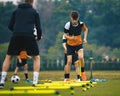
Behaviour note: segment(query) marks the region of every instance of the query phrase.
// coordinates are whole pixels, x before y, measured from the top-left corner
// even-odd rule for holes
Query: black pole
[[[93,79],[93,73],[92,75],[93,69],[92,67],[93,63],[93,57],[88,58],[90,59],[90,80]]]

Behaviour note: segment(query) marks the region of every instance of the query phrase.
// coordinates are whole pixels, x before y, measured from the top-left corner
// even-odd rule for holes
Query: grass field
[[[93,73],[93,77],[96,78],[103,78],[107,80],[107,82],[99,82],[94,86],[96,87],[91,88],[85,92],[83,92],[81,87],[73,89],[75,90],[75,94],[72,96],[120,96],[120,71],[94,71]],[[63,73],[64,75],[63,71],[44,71],[40,72],[40,78],[38,79],[43,80],[49,79],[55,81],[53,80],[57,81],[56,80],[62,81],[63,79]],[[10,78],[11,77],[13,73],[11,72],[9,72],[7,77],[8,79],[5,84],[5,88],[4,89],[0,89],[0,92],[4,90],[8,90],[11,88],[9,87],[16,86],[30,86],[33,84],[31,83],[26,83],[24,80],[24,76],[23,72],[20,72],[18,75],[20,76],[21,80],[19,83],[20,84],[15,84],[11,83]],[[62,96],[71,96],[70,91],[71,90],[59,90],[59,91],[61,95]],[[8,94],[10,95],[0,95],[1,96],[57,96],[52,94],[50,95],[31,95],[33,94],[27,95],[29,94],[25,95],[14,95]],[[76,77],[76,75],[74,71],[72,71],[71,74],[71,79],[75,79]],[[29,72],[29,77],[32,81],[32,72]],[[90,74],[90,72],[86,72],[86,74],[89,80]]]

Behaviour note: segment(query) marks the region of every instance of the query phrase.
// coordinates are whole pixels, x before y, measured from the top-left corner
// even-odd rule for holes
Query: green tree
[[[0,43],[8,42],[10,38],[11,33],[10,32],[7,27],[8,25],[8,24],[11,14],[15,7],[16,6],[11,3],[13,2],[8,2],[6,3],[0,2],[0,35],[1,33],[0,38]]]
[[[94,23],[95,26],[92,27],[91,25],[88,26],[91,26],[91,34],[92,32],[95,33],[90,35],[92,35],[90,39],[94,38],[95,43],[99,45],[103,45],[112,47],[113,48],[120,47],[119,43],[120,43],[119,37],[120,33],[119,34],[120,26],[120,20],[119,15],[120,17],[120,11],[119,13],[120,9],[120,4],[119,0],[95,0],[91,3],[92,5],[91,7],[92,13],[90,14],[94,17],[91,17],[95,20],[93,21],[95,22],[88,22],[92,24],[93,23]]]
[[[50,59],[63,58],[63,53],[62,40],[63,32],[59,32],[59,34],[57,36],[55,45],[49,48],[47,58]]]
[[[3,61],[5,57],[7,51],[8,43],[2,43],[4,44],[0,44],[0,69],[1,69]]]

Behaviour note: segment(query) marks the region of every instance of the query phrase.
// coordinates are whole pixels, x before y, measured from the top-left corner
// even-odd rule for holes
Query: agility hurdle
[[[13,91],[20,90],[37,90],[35,91],[40,90],[41,90],[41,91],[46,89],[47,90],[54,90],[52,89],[57,90],[70,90],[70,94],[73,95],[75,93],[74,89],[75,88],[69,85],[70,86],[64,86],[61,84],[57,84],[57,85],[53,83],[45,83],[43,84],[38,84],[33,87],[31,86],[25,86],[13,87],[9,89],[11,90],[15,90]],[[60,96],[60,95],[59,94],[59,96]]]
[[[18,90],[36,90],[34,91],[38,90],[42,90],[41,91],[46,89],[47,90],[57,89],[58,90],[70,90],[70,94],[73,95],[75,93],[74,88],[75,87],[63,86],[46,86],[42,87],[44,86],[40,87],[34,87],[28,86],[24,87],[22,86],[20,87],[13,87],[9,90],[15,90],[13,91]],[[57,96],[61,96],[58,94],[61,94],[57,91],[54,93],[59,95]]]
[[[72,81],[65,81],[67,82],[63,81],[51,81],[51,83],[88,83],[92,81],[87,80],[89,81],[79,81],[79,82],[75,80],[70,80]],[[96,84],[96,82],[92,82],[95,84]],[[46,83],[46,82],[45,81],[45,83]],[[49,83],[49,82],[48,81],[48,83]]]
[[[41,87],[46,86],[48,88],[53,87],[57,87],[55,86],[60,87],[64,87],[62,86],[66,87],[70,87],[73,86],[77,87],[78,86],[79,87],[83,85],[80,83],[72,83],[68,84],[68,83],[61,84],[57,83],[59,84],[55,83],[57,84],[51,84],[53,83],[49,84],[46,83],[44,84],[40,85],[42,84],[37,84],[36,87]],[[84,84],[84,83],[83,82],[83,84]]]
[[[23,86],[15,87],[10,88],[10,90],[46,90],[44,89],[48,90],[47,89],[51,90],[55,89],[55,90],[68,89],[73,89],[75,87],[69,86],[37,86],[36,84],[36,87],[27,86]]]
[[[11,90],[6,90],[0,91],[0,94],[7,94],[11,95],[20,94],[57,94],[55,95],[60,96],[60,93],[57,91],[55,90],[62,90],[66,89],[69,90],[70,88],[70,92],[73,96],[74,92],[74,87],[81,87],[83,91],[85,91],[90,88],[95,86],[93,85],[98,83],[97,82],[83,81],[79,82],[75,82],[71,81],[72,82],[68,81],[70,82],[58,81],[53,81],[50,83],[37,84],[35,87],[29,86],[25,86],[13,87],[9,89]]]
[[[74,87],[81,87],[83,91],[85,91],[90,88],[95,86],[93,85],[98,83],[96,82],[85,81],[77,82],[70,82],[56,81],[51,82],[53,83],[49,83],[37,84],[35,87],[29,86],[22,87],[24,86],[20,87],[21,86],[17,87],[13,87],[10,89],[15,90],[46,90],[44,89],[50,90],[54,89],[55,90],[61,90],[65,89],[69,90],[70,89],[72,94],[73,92],[74,94]]]
[[[53,82],[56,86],[56,84],[61,84],[65,86],[71,86],[78,87],[82,87],[82,91],[85,91],[91,88],[92,86],[93,88],[96,83],[97,85],[97,82],[85,81],[77,82],[79,81],[66,81],[68,82],[60,81],[53,81],[52,84]]]
[[[13,91],[9,90],[2,90],[1,92],[0,90],[0,94],[12,95],[19,94],[54,94],[59,96],[60,93],[58,91],[54,90],[11,90]]]
[[[78,82],[72,81],[66,81],[68,82],[60,81],[53,81],[50,83],[46,83],[46,82],[42,84],[38,84],[35,86],[40,86],[38,87],[43,86],[72,86],[77,87],[78,86],[79,87],[85,84],[90,85],[97,84],[97,82],[85,81]]]

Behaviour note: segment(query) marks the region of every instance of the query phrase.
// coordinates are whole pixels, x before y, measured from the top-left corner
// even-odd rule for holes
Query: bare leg
[[[82,80],[85,81],[86,81],[86,76],[84,70],[84,58],[83,53],[83,49],[80,49],[78,52],[78,57],[80,61],[81,66],[81,70]]]
[[[33,70],[37,72],[41,71],[40,70],[40,56],[35,56],[33,57],[34,61],[34,68],[33,66],[34,69]]]
[[[19,67],[17,66],[14,72],[14,73],[16,76],[19,70]]]
[[[28,80],[28,65],[26,63],[24,66],[24,70],[25,80]]]
[[[3,63],[2,71],[3,71],[7,72],[9,68],[11,60],[12,60],[12,56],[10,55],[6,55],[5,59]]]
[[[78,57],[81,63],[81,67],[84,67],[84,61],[83,50],[79,50],[78,53]]]
[[[72,62],[72,56],[70,55],[68,56],[67,57],[67,63],[66,68],[67,66],[66,70],[67,68],[66,73],[69,74],[70,72],[70,65]]]
[[[24,66],[24,73],[28,73],[28,65],[26,63]]]
[[[12,56],[10,55],[6,55],[5,59],[3,63],[2,70],[1,80],[0,83],[5,83],[5,79],[7,74],[8,68],[9,70],[10,63],[12,59]]]
[[[70,76],[69,78],[70,72],[70,65],[72,61],[72,56],[70,55],[68,56],[67,57],[67,63],[64,68],[65,73],[65,77],[64,81],[69,81]]]
[[[80,70],[78,64],[80,63],[78,61],[74,63],[76,71],[77,76],[78,75],[80,75]]]
[[[34,63],[33,67],[34,65],[33,70],[34,70],[33,77],[33,84],[37,84],[38,82],[39,73],[40,69],[40,56],[38,55],[39,56],[35,56],[33,57],[34,61]]]
[[[64,69],[64,74],[68,73],[67,72],[67,66],[65,64]]]

